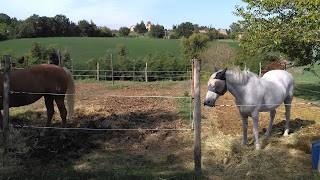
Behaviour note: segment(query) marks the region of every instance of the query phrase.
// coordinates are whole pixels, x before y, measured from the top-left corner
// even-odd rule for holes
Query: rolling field
[[[83,37],[55,37],[53,38],[39,38],[21,39],[17,39],[5,41],[0,42],[0,54],[4,52],[12,56],[17,57],[27,54],[33,42],[36,42],[46,46],[51,45],[56,45],[58,49],[62,51],[66,48],[70,50],[72,59],[77,63],[81,63],[86,61],[92,58],[100,58],[108,54],[117,54],[116,46],[121,44],[126,46],[128,51],[128,56],[135,58],[141,58],[148,54],[158,52],[168,52],[172,54],[177,57],[179,57],[182,55],[180,49],[180,41],[176,39],[161,39],[139,38],[105,38]]]
[[[128,56],[134,58],[143,58],[144,56],[158,52],[167,52],[173,55],[178,58],[182,57],[181,49],[180,44],[180,40],[176,39],[162,39],[140,38],[106,38],[84,37],[55,37],[51,38],[38,38],[20,39],[16,39],[5,41],[0,42],[0,54],[9,54],[15,58],[27,54],[33,42],[39,43],[45,46],[54,45],[58,49],[62,51],[67,48],[69,49],[74,63],[82,63],[94,58],[98,59],[110,54],[117,54],[117,45],[126,45],[128,52]],[[219,40],[218,42],[227,44],[231,47],[236,47],[240,44],[238,41],[228,40]]]

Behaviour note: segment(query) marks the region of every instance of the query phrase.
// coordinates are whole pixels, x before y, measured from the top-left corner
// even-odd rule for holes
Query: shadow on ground
[[[13,138],[13,145],[10,150],[13,163],[23,169],[15,177],[30,177],[30,179],[44,178],[46,177],[59,178],[51,173],[52,170],[58,171],[60,169],[59,173],[67,173],[82,174],[85,178],[94,177],[98,174],[105,174],[104,178],[117,177],[120,179],[131,177],[150,177],[152,178],[176,176],[179,171],[179,178],[185,176],[189,177],[194,176],[193,171],[181,166],[193,162],[192,155],[192,143],[189,138],[185,138],[186,133],[192,134],[192,131],[163,131],[160,129],[171,129],[186,128],[190,126],[184,124],[177,114],[169,111],[151,111],[130,112],[123,114],[110,114],[108,117],[100,114],[82,114],[78,112],[75,118],[72,122],[68,122],[67,126],[73,128],[88,128],[97,130],[66,130],[48,129],[43,133],[43,129],[27,128],[13,128],[12,134]],[[27,117],[32,117],[32,121],[26,118],[26,114],[15,116],[11,118],[11,123],[27,126],[44,126],[46,117],[44,113],[36,112],[28,112]],[[102,129],[122,129],[115,131],[98,131]],[[60,127],[60,122],[52,124],[53,127]],[[1,178],[12,177],[12,175],[5,176],[6,172]],[[153,130],[142,130],[144,129],[155,129]]]

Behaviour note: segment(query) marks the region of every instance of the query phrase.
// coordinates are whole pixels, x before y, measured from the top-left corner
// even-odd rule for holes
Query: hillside
[[[107,54],[116,53],[116,46],[121,44],[126,46],[128,50],[128,56],[135,58],[140,58],[150,53],[159,52],[168,52],[172,54],[177,57],[181,57],[180,45],[180,41],[175,39],[161,39],[139,38],[103,38],[81,37],[56,37],[52,38],[38,38],[20,39],[16,39],[5,41],[0,42],[0,54],[6,53],[11,55],[15,57],[26,55],[33,42],[40,43],[46,46],[51,45],[56,45],[62,52],[66,47],[70,50],[72,58],[74,62],[79,63],[84,62],[92,58],[99,58],[104,56]]]

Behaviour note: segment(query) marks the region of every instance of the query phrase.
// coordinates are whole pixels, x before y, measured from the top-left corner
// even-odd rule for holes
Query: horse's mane
[[[227,75],[226,77],[229,82],[241,84],[246,84],[250,78],[250,77],[254,77],[258,78],[258,76],[252,72],[251,72],[247,69],[243,70],[243,71],[238,67],[233,67],[232,69],[227,71]]]

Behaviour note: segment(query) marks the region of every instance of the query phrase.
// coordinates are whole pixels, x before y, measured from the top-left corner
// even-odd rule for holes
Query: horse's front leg
[[[255,139],[255,145],[257,150],[261,149],[261,145],[259,141],[259,135],[258,124],[259,116],[259,112],[252,112],[252,115],[251,113],[253,120],[253,132]]]
[[[242,125],[243,135],[242,144],[246,144],[247,142],[247,136],[248,122],[248,116],[244,114],[243,115],[240,111],[240,115],[242,119],[243,124]]]

